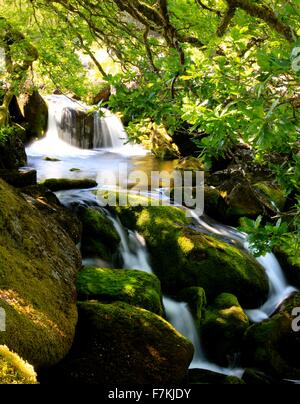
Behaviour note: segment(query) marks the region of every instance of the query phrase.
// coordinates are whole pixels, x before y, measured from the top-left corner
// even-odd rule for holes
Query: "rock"
[[[207,301],[204,289],[200,287],[192,287],[181,290],[177,297],[177,299],[181,301],[187,302],[190,310],[196,323],[197,328],[199,331],[200,326],[205,314],[205,308],[207,304]]]
[[[244,335],[249,325],[249,319],[241,307],[236,297],[232,295],[224,293],[217,297],[217,298],[211,306],[206,309],[204,318],[201,323],[201,332],[202,342],[206,353],[212,361],[221,365],[228,366],[236,354],[240,352]]]
[[[139,138],[142,144],[155,155],[158,159],[163,160],[175,160],[179,158],[179,152],[178,148],[173,141],[171,136],[167,132],[166,128],[162,125],[158,125],[150,120],[144,120],[137,129],[139,130],[140,134]]]
[[[106,82],[102,82],[97,84],[97,88],[93,90],[94,94],[91,101],[93,105],[98,105],[99,103],[108,102],[110,98],[111,94],[111,87],[109,83]]]
[[[54,179],[47,179],[41,183],[48,188],[53,192],[61,191],[62,190],[83,189],[93,188],[97,186],[97,182],[93,180],[89,179],[56,179],[52,178]]]
[[[191,342],[181,335],[167,322],[157,315],[143,309],[132,306],[125,303],[103,304],[91,301],[79,304],[79,314],[78,337],[72,353],[59,369],[54,370],[54,375],[65,383],[78,384],[110,384],[113,380],[114,384],[166,384],[179,383],[185,377],[194,352]]]
[[[62,111],[61,125],[60,138],[67,143],[79,148],[86,149],[92,149],[100,145],[95,144],[94,127],[94,114],[82,109],[78,106],[80,108],[76,109],[67,107]]]
[[[27,165],[27,158],[24,145],[23,138],[24,133],[20,130],[13,127],[9,129],[6,140],[0,142],[0,169],[15,169],[19,167]]]
[[[112,208],[119,216],[123,225],[140,232],[145,238],[151,257],[154,270],[161,282],[164,293],[174,296],[184,288],[194,286],[198,286],[204,289],[209,300],[216,298],[219,294],[225,292],[234,294],[243,306],[249,308],[257,308],[267,300],[269,288],[268,281],[264,270],[253,257],[244,251],[213,236],[209,236],[198,232],[193,229],[191,219],[187,218],[183,210],[174,207],[158,206],[134,206],[120,206]],[[138,202],[139,198],[135,195],[131,202]],[[172,252],[172,254],[166,254],[166,250]],[[144,199],[140,199],[143,204]]]
[[[290,282],[290,283],[299,288],[300,288],[300,257],[298,256],[292,256],[290,255],[281,248],[276,247],[275,251],[276,255],[284,271],[286,276]]]
[[[180,159],[178,162],[175,166],[175,169],[183,172],[188,171],[190,171],[194,173],[198,172],[202,172],[205,171],[205,166],[203,162],[199,159],[194,157],[189,157],[191,156]]]
[[[63,206],[60,202],[56,195],[48,190],[48,188],[42,185],[36,185],[23,188],[21,190],[22,193],[25,194],[25,198],[36,208],[43,214],[55,221],[60,225],[62,231],[67,235],[77,244],[81,241],[82,235],[82,225],[77,216]]]
[[[19,97],[18,101],[23,111],[24,116],[27,123],[27,137],[28,141],[29,141],[35,138],[41,139],[45,134],[47,129],[48,123],[48,108],[47,104],[43,98],[36,89],[30,95],[29,93],[22,97]]]
[[[13,96],[9,106],[9,110],[10,118],[13,123],[16,123],[22,125],[24,124],[25,119],[19,106],[18,101],[16,96]]]
[[[283,211],[287,200],[283,189],[282,189],[277,185],[270,181],[262,181],[254,184],[254,188],[256,192],[256,194],[260,200],[269,210],[274,211]]]
[[[0,348],[0,384],[14,385],[19,384],[37,384],[37,376],[35,372],[33,367],[26,362],[16,354],[12,352],[5,346],[1,345]]]
[[[69,172],[79,172],[82,170],[77,168],[73,168],[69,170],[71,171]]]
[[[49,162],[59,162],[62,161],[56,158],[46,157],[42,160]]]
[[[161,316],[163,315],[162,298],[160,282],[155,275],[136,270],[97,268],[85,268],[78,274],[77,284],[78,300],[97,300],[101,302],[108,302],[121,301],[148,310]]]
[[[270,319],[254,325],[247,330],[242,353],[243,362],[248,366],[258,368],[274,377],[285,379],[300,379],[300,333],[293,330],[292,324],[296,317],[292,315],[293,308],[300,307],[300,294],[296,293],[285,301],[274,315]]]
[[[53,217],[51,220],[32,203],[27,201],[4,182],[0,179],[0,307],[6,311],[6,332],[0,332],[0,344],[6,345],[36,368],[47,367],[55,364],[67,354],[72,344],[77,320],[76,297],[76,276],[81,264],[80,256],[75,244]],[[34,200],[28,196],[30,201]]]
[[[187,383],[192,385],[197,384],[212,385],[210,384],[217,385],[221,385],[226,384],[224,385],[233,384],[245,384],[244,381],[237,377],[233,376],[229,376],[206,370],[198,369],[190,369],[188,373],[187,382]]]
[[[285,384],[282,380],[272,377],[256,369],[248,368],[247,368],[244,373],[242,379],[246,384],[253,385],[272,385]]]
[[[263,215],[265,212],[264,208],[260,201],[257,197],[254,190],[250,184],[245,182],[241,183],[238,183],[233,189],[229,195],[227,202],[228,202],[228,208],[226,212],[226,216],[236,220],[242,217],[246,217],[254,219],[258,217],[259,215]]]
[[[32,169],[0,169],[0,178],[1,178],[6,182],[11,185],[17,188],[21,188],[29,186],[33,186],[37,184],[37,171]]]
[[[85,256],[97,256],[106,260],[110,260],[113,254],[117,249],[121,240],[120,237],[114,227],[112,222],[100,209],[94,208],[85,208],[81,207],[77,210],[77,214],[83,226],[82,245],[82,251]]]

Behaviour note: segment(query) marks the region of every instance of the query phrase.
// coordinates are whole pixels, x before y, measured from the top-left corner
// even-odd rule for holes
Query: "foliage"
[[[3,143],[5,143],[10,136],[15,132],[15,129],[13,127],[7,126],[3,126],[5,127],[0,127],[0,144]]]

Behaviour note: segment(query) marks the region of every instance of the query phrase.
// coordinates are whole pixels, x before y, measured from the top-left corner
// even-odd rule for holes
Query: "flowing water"
[[[42,180],[46,178],[87,178],[98,179],[100,173],[106,170],[118,177],[119,173],[119,167],[126,167],[127,172],[125,178],[129,177],[130,173],[138,169],[142,170],[150,177],[152,171],[163,171],[172,172],[174,168],[174,162],[159,162],[140,147],[126,144],[128,140],[121,121],[107,110],[102,111],[101,115],[92,111],[92,116],[83,121],[82,117],[87,115],[88,107],[63,96],[52,96],[47,98],[49,109],[48,131],[45,138],[32,144],[27,150],[29,164],[38,170],[38,179]],[[195,353],[191,368],[205,369],[229,375],[241,376],[243,371],[237,368],[225,369],[209,362],[206,357],[201,347],[201,343],[195,323],[186,303],[175,301],[165,296],[163,300],[167,317],[177,330],[187,337],[194,343]],[[264,257],[258,258],[259,263],[265,268],[270,284],[270,293],[268,301],[259,309],[246,311],[249,317],[253,322],[259,322],[269,317],[283,300],[292,293],[295,289],[288,285],[281,268],[274,254],[268,254]],[[109,215],[121,239],[119,252],[122,258],[124,268],[139,270],[152,273],[149,256],[145,241],[139,234],[125,229],[118,219]],[[221,225],[205,217],[200,218],[192,212],[193,219],[203,232],[216,235],[231,243],[235,243],[249,251],[247,236],[230,227]],[[67,205],[77,202],[94,206],[98,205],[97,196],[90,190],[75,190],[56,193],[60,200]],[[125,181],[125,184],[120,182],[112,184],[100,184],[98,188],[134,185]],[[83,264],[97,264],[101,266],[110,265],[100,260],[86,260]],[[161,197],[161,193],[152,191],[151,195],[155,197]],[[45,157],[50,157],[57,160],[51,162],[45,161]],[[148,183],[145,182],[145,192],[148,193]]]

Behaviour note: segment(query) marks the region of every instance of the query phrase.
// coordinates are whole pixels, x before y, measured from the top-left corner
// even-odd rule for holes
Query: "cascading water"
[[[101,115],[98,111],[90,112],[90,107],[62,95],[52,95],[45,98],[48,105],[48,127],[45,139],[35,143],[30,149],[31,154],[38,154],[42,151],[47,150],[48,154],[52,154],[56,156],[76,154],[80,153],[76,148],[86,149],[109,148],[120,148],[128,141],[128,137],[119,118],[108,110],[102,108]]]

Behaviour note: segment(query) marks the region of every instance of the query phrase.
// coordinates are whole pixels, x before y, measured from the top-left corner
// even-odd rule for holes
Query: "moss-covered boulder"
[[[165,384],[178,383],[185,377],[194,352],[191,342],[181,335],[167,322],[157,315],[146,310],[123,303],[105,304],[91,301],[79,304],[79,316],[78,337],[73,351],[66,361],[55,371],[55,375],[67,383],[98,384],[155,384]]]
[[[273,376],[268,375],[265,373],[256,369],[251,368],[247,368],[244,373],[242,379],[246,384],[253,385],[271,385],[286,384],[288,383],[280,379],[272,377]]]
[[[151,254],[153,267],[156,274],[161,281],[163,291],[170,295],[175,295],[185,288],[193,286],[203,287],[209,300],[216,298],[220,293],[226,292],[236,295],[242,305],[248,308],[255,308],[265,302],[268,296],[269,284],[264,270],[253,257],[244,251],[213,236],[205,235],[194,230],[191,219],[187,217],[183,210],[175,207],[157,206],[137,206],[139,200],[145,205],[145,200],[136,196],[130,196],[130,206],[117,206],[114,210],[119,216],[124,226],[135,229],[144,236]]]
[[[274,377],[285,379],[300,379],[300,332],[296,332],[293,328],[293,321],[297,320],[293,313],[293,309],[300,306],[300,295],[298,292],[286,300],[277,311],[275,315],[268,320],[250,327],[246,333],[243,349],[243,362],[248,366],[254,367],[262,370]]]
[[[25,166],[27,163],[27,158],[25,150],[24,141],[24,136],[23,132],[19,129],[15,127],[7,128],[7,134],[4,131],[5,137],[0,140],[0,169],[15,169],[19,167]]]
[[[188,384],[195,385],[199,384],[202,385],[222,385],[241,384],[245,384],[245,382],[239,378],[235,376],[229,376],[222,374],[206,370],[198,369],[189,369],[188,376],[186,380]]]
[[[67,179],[63,178],[59,179],[54,178],[50,179],[47,179],[41,183],[53,192],[55,192],[65,190],[80,189],[84,189],[93,188],[97,186],[97,182],[93,180],[89,179]]]
[[[270,181],[262,181],[257,183],[253,185],[256,194],[260,200],[266,207],[272,211],[276,210],[283,211],[286,203],[286,197],[283,189],[276,184]]]
[[[82,242],[82,251],[84,256],[97,256],[109,261],[112,255],[116,250],[120,242],[120,237],[114,227],[112,222],[105,214],[105,213],[96,207],[92,207],[88,208],[84,207],[79,207],[77,210],[77,215],[82,223],[83,227]]]
[[[78,275],[77,284],[78,300],[97,300],[103,302],[108,302],[121,301],[153,312],[159,315],[163,315],[161,287],[158,278],[154,275],[136,270],[98,268],[84,268]]]
[[[16,354],[12,352],[6,346],[0,345],[0,384],[37,384],[37,376],[35,372],[33,367],[26,362]]]
[[[199,287],[191,287],[182,290],[177,296],[178,300],[188,303],[191,312],[196,323],[197,328],[199,331],[200,326],[205,314],[205,308],[207,304],[206,294],[203,288]]]
[[[48,215],[38,209],[33,198],[27,198],[27,200],[10,187],[0,180],[0,307],[6,311],[6,332],[0,332],[0,344],[6,345],[36,368],[45,367],[55,364],[65,356],[71,347],[73,341],[77,319],[76,298],[76,276],[81,263],[80,255],[73,240],[61,227],[57,220],[53,217],[49,220]]]
[[[230,294],[221,294],[205,312],[205,316],[201,324],[201,335],[205,351],[211,360],[222,365],[227,366],[234,355],[240,352],[244,335],[244,334],[249,326],[249,319],[241,307],[236,297]]]

